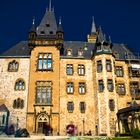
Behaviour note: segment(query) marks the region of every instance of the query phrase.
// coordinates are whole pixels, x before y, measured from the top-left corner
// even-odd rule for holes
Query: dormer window
[[[69,49],[67,51],[67,56],[71,56],[72,55],[72,51],[73,50]]]
[[[46,27],[50,27],[50,24],[46,24]]]
[[[50,34],[53,34],[53,31],[50,31]]]
[[[83,51],[84,50],[80,49],[78,51],[78,56],[83,56]]]
[[[40,32],[42,36],[43,35],[46,33],[43,31]]]

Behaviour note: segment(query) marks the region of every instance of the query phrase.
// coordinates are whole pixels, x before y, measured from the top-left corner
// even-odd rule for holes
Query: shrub
[[[133,129],[132,134],[133,138],[139,139],[140,137],[140,131],[137,127],[136,129]]]

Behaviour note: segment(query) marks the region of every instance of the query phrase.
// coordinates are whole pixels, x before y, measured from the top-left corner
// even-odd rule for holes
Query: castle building
[[[55,14],[50,2],[49,8],[46,11],[39,25],[36,27],[34,20],[29,33],[28,40],[20,42],[2,54],[0,56],[0,127],[4,128],[14,124],[16,129],[21,128],[26,128],[31,133],[53,133],[53,135],[66,135],[70,126],[74,126],[77,130],[77,134],[86,134],[90,132],[94,135],[102,135],[113,136],[118,132],[122,134],[126,133],[130,133],[133,128],[140,128],[140,58],[135,55],[125,44],[120,44],[112,43],[110,39],[107,39],[101,28],[102,27],[96,28],[94,18],[92,24],[91,31],[87,36],[87,41],[64,41],[64,32],[60,18],[58,26],[57,24]]]

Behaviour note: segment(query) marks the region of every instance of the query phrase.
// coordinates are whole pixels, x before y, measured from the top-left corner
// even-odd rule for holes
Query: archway
[[[46,135],[50,135],[48,134],[52,133],[52,129],[50,125],[49,117],[48,116],[46,113],[40,113],[37,118],[37,133],[42,133]]]

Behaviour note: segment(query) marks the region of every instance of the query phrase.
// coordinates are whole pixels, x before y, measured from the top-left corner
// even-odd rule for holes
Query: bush
[[[133,129],[132,134],[133,138],[139,139],[140,137],[140,131],[137,127],[136,129]]]
[[[15,137],[29,137],[29,133],[28,133],[27,129],[23,128],[25,129],[18,129],[15,134]]]
[[[15,128],[13,124],[11,124],[5,131],[6,134],[9,135],[13,135],[15,132]]]

